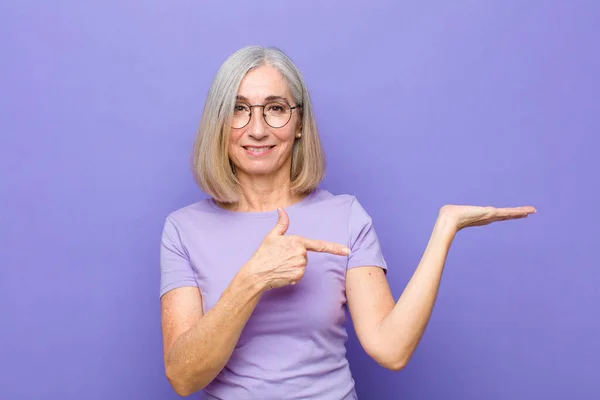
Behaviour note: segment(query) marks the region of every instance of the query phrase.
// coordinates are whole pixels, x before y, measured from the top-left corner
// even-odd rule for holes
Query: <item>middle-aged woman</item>
[[[185,396],[203,389],[209,399],[357,399],[346,355],[345,311],[348,306],[358,339],[368,355],[385,368],[398,371],[408,363],[430,318],[448,251],[458,230],[501,220],[522,218],[536,211],[533,207],[503,208],[448,205],[441,207],[424,255],[397,303],[386,280],[387,266],[371,219],[354,195],[335,195],[319,187],[324,173],[324,158],[307,89],[295,64],[279,49],[250,46],[237,51],[222,64],[208,93],[193,153],[194,174],[200,187],[209,197],[168,214],[161,241],[161,308],[166,376],[177,393]]]

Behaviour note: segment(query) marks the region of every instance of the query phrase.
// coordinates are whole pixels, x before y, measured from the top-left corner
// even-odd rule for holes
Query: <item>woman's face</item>
[[[277,176],[285,174],[289,175],[293,145],[300,130],[298,109],[291,110],[291,118],[283,127],[275,128],[267,124],[263,116],[263,108],[257,107],[247,108],[252,105],[264,105],[273,101],[280,102],[284,100],[292,107],[296,105],[284,78],[278,70],[269,65],[265,65],[252,70],[244,77],[239,88],[236,106],[236,114],[243,114],[245,110],[251,109],[250,121],[243,127],[238,129],[232,128],[230,136],[228,153],[238,176],[245,174],[249,176]],[[281,108],[277,107],[264,111],[274,114],[281,113]],[[272,125],[279,125],[271,122],[275,119],[269,120]]]

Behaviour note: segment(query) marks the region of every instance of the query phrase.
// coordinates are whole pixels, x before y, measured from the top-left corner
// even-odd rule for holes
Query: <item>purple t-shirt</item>
[[[347,358],[345,345],[347,334],[344,325],[346,318],[345,278],[347,269],[362,266],[376,266],[387,269],[371,219],[355,197],[350,195],[334,195],[323,189],[317,189],[298,203],[286,208],[290,221],[287,233],[313,239],[318,239],[347,245],[352,250],[349,256],[339,256],[326,253],[309,252],[305,276],[295,285],[271,290],[264,293],[243,331],[232,355],[224,369],[205,389],[209,399],[306,399],[319,400],[357,399]],[[277,211],[263,212],[238,212],[225,210],[216,205],[212,199],[206,199],[173,212],[167,217],[162,238],[160,295],[178,287],[189,286],[199,287],[203,296],[204,313],[212,308],[239,269],[249,260],[270,230],[275,226],[278,216]]]

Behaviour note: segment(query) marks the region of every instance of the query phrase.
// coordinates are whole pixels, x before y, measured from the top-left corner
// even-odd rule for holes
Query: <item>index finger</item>
[[[515,218],[524,217],[528,215],[536,212],[535,208],[531,206],[526,206],[522,207],[502,208],[498,209],[498,214],[503,217],[511,218]]]
[[[329,242],[317,240],[302,238],[302,241],[305,248],[310,251],[328,253],[336,255],[346,256],[350,254],[350,249],[346,246],[336,243]]]

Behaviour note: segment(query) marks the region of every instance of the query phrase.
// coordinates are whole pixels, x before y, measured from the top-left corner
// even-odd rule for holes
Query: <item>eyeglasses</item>
[[[302,107],[301,105],[291,106],[286,101],[275,101],[262,105],[250,105],[238,102],[235,106],[232,123],[232,127],[236,129],[240,129],[244,127],[249,123],[252,114],[251,110],[255,107],[259,107],[263,108],[263,117],[266,123],[273,128],[280,128],[286,125],[291,119],[293,110]]]

